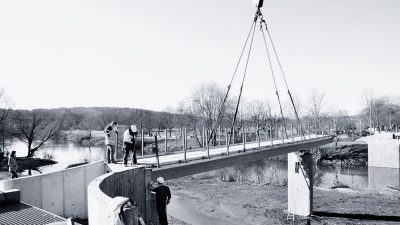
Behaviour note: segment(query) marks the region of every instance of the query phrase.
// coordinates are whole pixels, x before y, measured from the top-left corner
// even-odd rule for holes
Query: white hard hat
[[[137,128],[136,125],[131,125],[131,127],[130,127],[132,132],[137,132]]]
[[[159,184],[163,184],[165,182],[163,177],[159,177],[158,176],[157,181]]]

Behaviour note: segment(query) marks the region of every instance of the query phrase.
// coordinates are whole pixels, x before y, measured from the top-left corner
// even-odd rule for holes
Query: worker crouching
[[[125,131],[123,136],[124,148],[124,165],[127,166],[128,160],[129,155],[132,150],[132,154],[131,165],[136,165],[137,163],[136,153],[135,148],[135,138],[137,135],[137,129],[135,125],[132,125]]]

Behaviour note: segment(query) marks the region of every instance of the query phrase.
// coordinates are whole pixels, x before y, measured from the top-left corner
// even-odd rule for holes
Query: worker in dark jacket
[[[129,154],[131,151],[133,152],[132,157],[131,164],[137,164],[137,161],[135,147],[135,137],[137,134],[137,129],[135,125],[131,125],[124,133],[123,135],[124,149],[125,153],[124,154],[124,165],[127,166],[127,165]]]
[[[9,172],[11,173],[12,179],[17,178],[18,178],[17,171],[18,166],[16,158],[16,151],[12,151],[10,155],[9,154],[8,162]]]
[[[156,193],[156,203],[157,209],[160,225],[168,225],[167,214],[167,206],[170,202],[171,197],[171,193],[169,187],[165,185],[165,181],[162,177],[158,177],[157,180],[158,186],[154,188],[152,184],[149,184],[149,186],[150,190]]]

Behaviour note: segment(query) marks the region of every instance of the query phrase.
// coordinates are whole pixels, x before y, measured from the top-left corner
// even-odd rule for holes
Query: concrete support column
[[[288,213],[301,216],[309,216],[312,214],[313,202],[313,182],[312,155],[308,150],[303,152],[298,152],[288,153]]]

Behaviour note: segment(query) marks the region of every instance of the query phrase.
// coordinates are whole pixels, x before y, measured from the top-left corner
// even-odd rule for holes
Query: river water
[[[39,170],[43,173],[47,173],[61,170],[67,168],[69,165],[74,164],[86,162],[92,162],[100,160],[104,160],[105,154],[105,147],[90,147],[92,148],[71,143],[67,143],[59,144],[50,143],[43,146],[36,152],[34,157],[41,158],[49,159],[53,160],[57,162],[56,164],[40,167]],[[23,157],[27,155],[27,146],[23,143],[18,142],[11,146],[10,151],[15,150],[18,157]],[[40,173],[35,171],[31,171],[33,175]],[[23,173],[27,173],[26,171]]]

